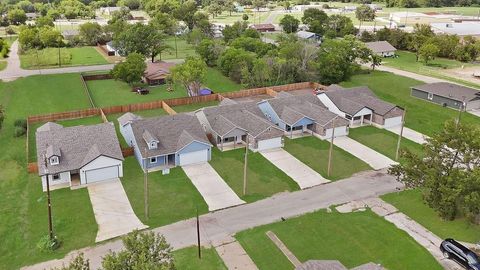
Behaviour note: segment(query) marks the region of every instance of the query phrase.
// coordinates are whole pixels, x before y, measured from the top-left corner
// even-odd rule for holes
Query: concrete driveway
[[[213,211],[226,208],[246,203],[242,200],[237,195],[225,182],[211,166],[211,165],[205,162],[205,163],[183,166],[182,167],[188,177],[202,196],[209,207],[209,211]]]
[[[302,189],[308,188],[325,183],[330,182],[315,171],[297,159],[285,150],[280,148],[280,149],[261,151],[260,153],[275,166],[284,172],[294,180],[299,186]]]
[[[126,234],[136,229],[144,229],[149,227],[141,222],[135,214],[130,204],[119,178],[116,179],[94,183],[88,185],[88,190],[98,228],[96,239],[96,243],[102,241]]]
[[[403,137],[419,144],[423,144],[427,142],[426,141],[425,139],[429,137],[428,136],[416,131],[406,127],[405,126],[403,130],[402,137]],[[398,135],[400,134],[401,128],[400,126],[395,126],[397,127],[392,127],[385,129],[387,130],[394,133]]]
[[[397,164],[398,163],[385,156],[360,143],[346,136],[342,137],[334,138],[334,144],[339,147],[355,156],[365,162],[369,165],[375,170],[379,170],[388,167],[393,164]]]

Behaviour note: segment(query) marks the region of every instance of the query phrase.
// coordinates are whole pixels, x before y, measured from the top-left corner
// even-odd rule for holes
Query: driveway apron
[[[385,156],[360,143],[348,137],[344,136],[345,137],[339,137],[334,139],[334,145],[335,145],[350,153],[368,164],[375,170],[379,170],[388,167],[393,164],[397,164],[398,163]]]

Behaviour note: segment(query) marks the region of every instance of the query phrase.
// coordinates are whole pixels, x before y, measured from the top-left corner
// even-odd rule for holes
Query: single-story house
[[[312,32],[301,30],[303,31],[298,31],[296,34],[298,38],[306,40],[315,41],[317,42],[320,41],[320,35],[317,34]]]
[[[258,106],[266,118],[282,129],[286,135],[292,138],[294,134],[299,135],[310,134],[318,137],[322,139],[331,138],[334,126],[335,130],[335,137],[348,135],[348,121],[329,111],[315,96],[310,94],[304,95],[292,95],[286,92],[281,92],[274,98],[258,102]]]
[[[106,47],[108,56],[121,56],[120,50],[116,48],[113,44],[113,41],[110,41],[106,43]]]
[[[254,29],[260,32],[271,32],[275,31],[275,26],[273,24],[267,23],[265,24],[254,24],[250,26],[250,28]]]
[[[38,171],[42,181],[43,190],[46,190],[46,176],[48,175],[49,181],[49,185],[56,188],[63,187],[70,187],[79,186],[101,181],[122,177],[123,173],[122,163],[124,159],[113,123],[107,123],[85,126],[64,127],[55,123],[49,122],[36,129],[36,140]]]
[[[129,145],[134,148],[134,153],[137,160],[143,169],[148,169],[161,170],[165,173],[168,173],[171,167],[207,162],[211,159],[211,145],[206,136],[205,131],[196,117],[188,114],[180,114],[148,118],[143,119],[131,113],[128,113],[117,119],[120,125],[120,131]]]
[[[317,96],[321,103],[334,113],[349,120],[350,122],[350,126],[355,126],[367,124],[374,124],[379,126],[385,128],[401,125],[404,110],[394,104],[382,100],[376,97],[374,93],[367,87],[357,87],[346,89],[338,85],[331,85],[324,91],[318,93]]]
[[[108,15],[109,16],[113,15],[114,12],[118,12],[124,10],[122,9],[129,10],[129,8],[127,7],[120,7],[114,6],[110,6],[108,7],[101,7],[96,11],[100,14]]]
[[[366,47],[370,49],[376,54],[385,57],[390,57],[395,56],[396,48],[392,46],[389,42],[385,41],[376,41],[374,42],[367,42],[365,43]]]
[[[194,112],[208,134],[211,134],[213,140],[218,148],[223,151],[245,146],[248,142],[249,149],[253,151],[259,151],[283,147],[283,142],[282,137],[284,133],[282,129],[279,128],[264,118],[262,113],[255,102],[239,103],[227,98],[223,100],[219,106],[207,107]]]
[[[467,110],[480,109],[480,91],[468,87],[446,82],[425,84],[411,87],[411,95],[415,97],[430,101],[441,105],[459,110]]]
[[[170,74],[170,69],[175,66],[175,63],[169,63],[161,61],[157,62],[153,62],[153,63],[149,61],[147,64],[146,70],[145,70],[143,78],[144,82],[150,85],[154,85],[165,84],[166,77],[167,78]]]

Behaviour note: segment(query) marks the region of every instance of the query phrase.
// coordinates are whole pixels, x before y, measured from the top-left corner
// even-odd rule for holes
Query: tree
[[[355,15],[356,17],[360,22],[359,30],[361,27],[361,25],[363,21],[373,21],[375,18],[375,10],[366,5],[360,5],[355,11]]]
[[[38,30],[39,39],[42,45],[42,47],[58,47],[63,45],[63,39],[61,33],[53,27],[43,27]]]
[[[438,55],[439,51],[438,47],[435,44],[431,43],[425,43],[419,50],[419,56],[424,62],[427,66],[429,61],[436,59],[434,58]]]
[[[280,21],[280,26],[282,26],[284,32],[289,33],[293,33],[297,32],[297,31],[300,21],[293,16],[291,15],[285,15]]]
[[[451,120],[445,123],[443,130],[433,135],[423,147],[423,156],[419,156],[406,149],[401,150],[403,162],[392,166],[388,172],[396,177],[409,188],[420,188],[423,192],[425,202],[431,207],[438,212],[441,217],[448,220],[452,220],[459,216],[466,216],[478,223],[480,210],[480,128],[476,125],[464,124]]]
[[[226,43],[229,43],[230,41],[235,39],[241,36],[248,27],[248,23],[245,21],[242,22],[238,21],[231,25],[226,25],[222,32],[223,38]]]
[[[291,5],[290,1],[286,0],[288,1],[283,1],[279,4],[287,11],[289,11],[291,7]]]
[[[126,249],[117,253],[112,251],[103,258],[102,265],[104,270],[112,270],[123,269],[127,270],[144,269],[175,270],[174,259],[172,253],[172,249],[163,236],[156,234],[153,232],[140,232],[136,230],[121,239]]]
[[[256,57],[255,53],[245,51],[244,49],[239,49],[231,47],[223,52],[219,57],[217,65],[222,72],[225,76],[234,77],[236,71],[240,71],[242,65],[246,65],[250,71],[253,62]]]
[[[246,13],[242,15],[242,20],[245,22],[249,20],[249,18],[248,13],[247,15]]]
[[[84,258],[83,253],[80,253],[70,262],[68,266],[64,266],[58,269],[59,268],[54,268],[50,270],[90,270],[90,267],[89,260]]]
[[[302,18],[302,22],[307,25],[308,25],[309,29],[309,31],[313,32],[322,36],[325,32],[327,27],[328,27],[328,21],[329,19],[327,14],[322,10],[321,10],[314,8],[309,8],[304,11],[304,14]]]
[[[175,66],[171,71],[171,76],[174,82],[180,83],[184,86],[187,91],[189,96],[198,96],[199,92],[201,88],[201,85],[205,78],[207,71],[207,66],[204,61],[200,58],[191,57],[187,57],[186,61],[182,64]]]
[[[448,35],[444,34],[446,35],[436,35],[432,38],[430,39],[430,43],[431,42],[437,46],[439,50],[439,52],[438,56],[448,58],[454,58],[455,56],[455,52],[460,40],[458,36],[454,35]]]
[[[382,59],[382,57],[381,56],[377,54],[372,52],[370,60],[371,65],[370,63],[371,68],[372,66],[372,71],[374,71],[376,67],[381,65]]]
[[[252,3],[252,7],[257,10],[257,12],[262,8],[266,6],[266,1],[264,0],[253,0]]]
[[[83,41],[85,44],[93,46],[97,45],[98,41],[101,40],[103,34],[103,30],[101,26],[98,23],[94,22],[87,22],[85,23],[80,25],[79,29],[79,33],[80,37]]]
[[[38,27],[42,27],[47,26],[54,27],[53,19],[51,17],[47,16],[41,16],[36,19],[35,26]]]
[[[415,52],[416,54],[416,60],[418,63],[419,57],[419,53],[420,49],[428,40],[434,36],[434,34],[429,25],[421,24],[415,24],[413,32],[412,32],[409,44],[409,48]]]
[[[333,15],[329,16],[327,25],[325,33],[325,36],[330,38],[343,37],[347,35],[357,34],[357,29],[355,28],[351,19],[345,16],[334,14],[336,15]]]
[[[5,110],[2,104],[0,104],[0,130],[2,129],[4,118],[5,120]]]
[[[140,81],[143,75],[146,68],[145,57],[141,54],[133,52],[129,54],[124,62],[119,63],[115,65],[111,72],[112,77],[117,80],[121,80],[126,82],[131,85],[136,82]]]
[[[474,38],[470,36],[465,36],[462,44],[458,44],[457,48],[455,50],[455,55],[456,59],[462,61],[466,62],[471,61],[475,61],[478,57],[480,53],[480,41],[479,41]]]
[[[196,14],[197,10],[197,6],[196,2],[192,0],[188,0],[181,5],[178,4],[178,1],[175,5],[179,6],[174,10],[173,15],[176,19],[180,21],[184,21],[187,25],[189,29],[189,30],[193,30],[194,27],[196,22],[195,19],[196,19],[194,15]],[[170,12],[164,11],[162,12],[166,13]],[[206,19],[208,20],[208,15]]]
[[[26,22],[27,18],[25,11],[24,11],[21,9],[13,9],[8,12],[7,17],[10,23],[16,25],[23,24]]]
[[[215,66],[217,63],[218,58],[223,52],[225,48],[224,47],[218,40],[210,39],[203,39],[200,43],[196,48],[196,52],[201,56],[208,66]]]
[[[24,26],[20,28],[19,37],[19,42],[21,46],[22,50],[36,48],[41,46],[41,44],[38,33],[38,29],[33,27],[28,27]]]

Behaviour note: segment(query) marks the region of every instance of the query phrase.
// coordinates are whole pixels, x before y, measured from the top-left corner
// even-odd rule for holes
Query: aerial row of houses
[[[400,106],[378,99],[368,87],[344,88],[338,85],[332,85],[324,89],[312,93],[296,95],[289,92],[278,92],[275,97],[258,101],[241,102],[225,98],[217,106],[205,107],[194,112],[148,118],[144,118],[129,112],[118,118],[119,130],[128,145],[133,148],[135,158],[143,170],[161,171],[166,175],[172,167],[208,162],[212,156],[212,146],[222,151],[245,147],[255,152],[281,148],[284,144],[284,137],[295,138],[309,135],[324,139],[349,135],[349,128],[365,125],[374,125],[381,128],[389,128],[401,125],[404,111]],[[48,174],[51,186],[66,187],[73,187],[123,176],[122,153],[113,122],[87,126],[64,127],[50,121],[36,130],[36,142],[38,166],[44,189]],[[480,94],[477,90],[449,83],[435,83],[412,87],[412,96],[457,109],[466,110],[480,109]]]
[[[240,102],[226,98],[221,101],[219,105],[200,109],[195,112],[148,118],[144,118],[129,112],[118,118],[120,132],[127,144],[133,148],[134,155],[142,169],[151,171],[160,170],[165,174],[169,173],[170,168],[210,161],[212,154],[212,146],[222,151],[248,146],[251,151],[263,151],[283,147],[284,137],[294,138],[311,134],[321,139],[348,135],[349,127],[365,124],[374,124],[381,127],[388,127],[401,124],[402,108],[379,99],[367,88],[347,89],[334,85],[317,93],[296,95],[285,92],[278,92],[276,97],[259,101]],[[45,190],[47,174],[51,185],[61,187],[73,187],[123,176],[123,158],[118,137],[113,123],[84,126],[64,127],[56,123],[49,122],[38,128],[36,134],[37,156],[39,171]]]

